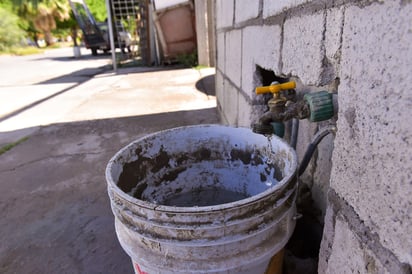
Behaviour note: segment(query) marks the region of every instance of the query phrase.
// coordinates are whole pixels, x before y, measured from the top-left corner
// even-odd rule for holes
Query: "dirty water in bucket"
[[[160,205],[180,207],[198,207],[225,204],[245,199],[260,193],[277,184],[282,178],[278,167],[272,163],[272,159],[264,156],[257,149],[243,149],[234,148],[226,153],[222,153],[219,146],[215,149],[200,147],[187,153],[180,153],[176,154],[169,152],[163,147],[159,152],[149,158],[141,155],[134,161],[125,165],[119,179],[119,186],[130,195],[140,200]],[[135,151],[141,152],[140,148]]]
[[[209,188],[207,189],[201,189],[183,193],[179,193],[167,198],[166,200],[162,202],[163,205],[172,206],[182,207],[205,206],[209,206],[223,204],[233,202],[244,199],[250,197],[244,194],[224,189],[225,188]]]

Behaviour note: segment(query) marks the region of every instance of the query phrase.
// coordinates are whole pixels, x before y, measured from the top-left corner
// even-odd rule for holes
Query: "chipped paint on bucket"
[[[276,137],[269,139],[246,128],[236,128],[217,125],[203,125],[171,129],[152,134],[133,142],[118,152],[110,161],[106,170],[106,176],[111,204],[115,219],[116,232],[123,248],[133,261],[137,273],[265,273],[272,258],[285,246],[293,231],[295,224],[293,217],[295,213],[297,157],[293,149],[282,140]]]

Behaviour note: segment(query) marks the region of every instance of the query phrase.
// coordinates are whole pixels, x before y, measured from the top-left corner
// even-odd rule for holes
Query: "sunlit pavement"
[[[214,74],[214,69],[197,70],[193,69],[185,69],[150,71],[154,69],[136,68],[119,70],[118,74],[110,72],[97,75],[90,80],[80,84],[60,84],[38,85],[30,87],[24,89],[18,88],[12,94],[19,94],[16,99],[12,98],[0,98],[0,108],[3,115],[29,105],[31,100],[30,95],[36,93],[37,99],[50,98],[7,119],[0,122],[0,132],[4,132],[45,125],[54,123],[111,118],[150,114],[183,110],[189,110],[216,107],[215,96],[206,94],[196,88],[196,82],[203,78]],[[7,103],[8,100],[13,100],[13,104]],[[52,96],[60,92],[57,96]]]

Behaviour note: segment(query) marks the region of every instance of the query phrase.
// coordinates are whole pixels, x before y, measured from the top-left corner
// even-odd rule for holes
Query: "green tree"
[[[69,6],[68,1],[64,0],[12,0],[14,5],[17,9],[19,16],[26,19],[31,22],[35,29],[43,33],[47,46],[54,44],[52,32],[56,27],[56,21],[62,21],[67,20],[70,16],[70,10]]]
[[[107,13],[106,8],[105,1],[101,0],[85,0],[85,2],[89,8],[90,11],[97,22],[104,22],[107,17]]]
[[[18,24],[19,20],[18,16],[14,15],[4,8],[0,7],[0,50],[4,50],[18,45],[22,42],[25,34],[23,30],[19,28]]]
[[[15,20],[12,26],[17,26],[26,33],[25,37],[30,37],[37,45],[37,36],[39,33],[39,31],[35,29],[34,25],[33,24],[27,17],[19,15],[18,10],[20,7],[20,2],[17,2],[17,0],[0,0],[0,7],[8,11],[9,14],[13,14],[14,17],[18,15],[17,25]],[[3,27],[2,30],[4,30]]]
[[[74,16],[73,12],[70,12],[70,17],[67,19],[66,20],[57,22],[57,27],[60,29],[66,29],[70,30],[70,35],[72,39],[74,46],[78,46],[79,31],[79,27],[77,22]]]

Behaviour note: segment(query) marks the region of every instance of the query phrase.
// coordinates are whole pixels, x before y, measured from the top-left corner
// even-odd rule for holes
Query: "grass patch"
[[[40,48],[32,46],[24,46],[8,48],[4,49],[0,51],[0,55],[6,55],[4,54],[11,55],[23,56],[26,55],[37,54],[44,53],[45,50],[52,49],[64,48],[69,47],[73,47],[73,43],[71,42],[60,42],[52,45],[48,47],[42,47]]]
[[[35,47],[16,47],[7,50],[1,51],[0,54],[8,54],[21,56],[26,55],[28,55],[41,53],[45,52],[44,51],[43,47],[42,49]]]
[[[1,155],[10,150],[14,147],[22,143],[27,140],[28,140],[28,137],[24,137],[20,139],[15,142],[11,143],[8,144],[0,148],[0,155]]]
[[[194,52],[187,54],[179,54],[176,59],[177,59],[177,61],[186,67],[196,67],[198,64],[198,58],[197,51],[194,51]]]
[[[208,66],[202,65],[198,65],[194,67],[193,68],[197,70],[201,70],[207,68],[211,68]]]
[[[74,46],[73,42],[59,42],[55,43],[47,47],[47,49],[54,49],[63,48],[70,47],[74,47]]]

